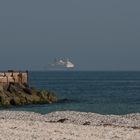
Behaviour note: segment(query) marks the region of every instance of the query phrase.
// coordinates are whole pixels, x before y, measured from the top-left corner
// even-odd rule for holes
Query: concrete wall
[[[28,71],[22,72],[13,71],[9,71],[7,72],[0,72],[0,83],[1,85],[5,84],[9,84],[11,82],[23,84],[24,83],[28,84]]]

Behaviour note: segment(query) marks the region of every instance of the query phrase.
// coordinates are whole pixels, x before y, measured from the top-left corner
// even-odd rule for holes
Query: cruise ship
[[[68,70],[76,68],[75,67],[75,65],[68,59],[55,59],[53,63],[49,64],[49,65],[48,69],[51,70]]]

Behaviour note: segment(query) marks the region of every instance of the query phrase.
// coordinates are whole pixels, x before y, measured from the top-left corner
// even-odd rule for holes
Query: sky
[[[76,70],[88,70],[103,71],[110,70],[108,71],[117,70],[140,70],[140,7],[140,0],[67,0],[1,0],[0,5],[0,70],[14,69],[17,70],[42,70],[56,58],[69,58],[76,66]]]

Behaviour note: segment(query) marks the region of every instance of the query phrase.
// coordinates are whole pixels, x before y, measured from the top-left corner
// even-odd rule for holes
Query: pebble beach
[[[18,140],[18,139],[22,140],[26,139],[31,140],[37,139],[38,140],[139,140],[140,136],[140,114],[138,113],[134,114],[120,115],[102,115],[94,113],[90,113],[70,111],[63,111],[53,112],[48,114],[42,115],[38,113],[31,112],[15,111],[0,111],[0,139],[3,140]]]

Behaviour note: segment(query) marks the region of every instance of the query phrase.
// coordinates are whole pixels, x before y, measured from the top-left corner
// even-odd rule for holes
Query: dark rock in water
[[[16,83],[11,83],[7,86],[1,86],[0,84],[0,105],[4,106],[15,105],[31,104],[38,103],[52,103],[57,102],[57,98],[54,93],[43,90],[44,91],[38,91],[37,89],[33,88],[31,88],[27,85],[23,85]]]

